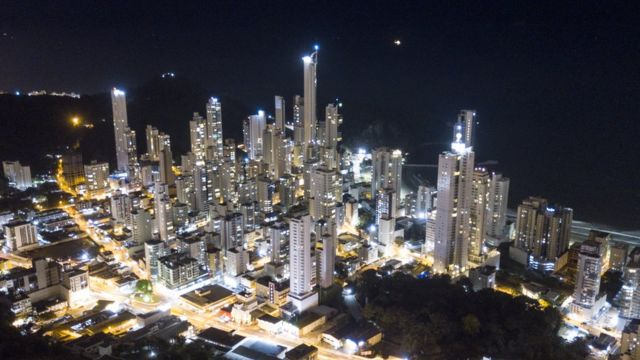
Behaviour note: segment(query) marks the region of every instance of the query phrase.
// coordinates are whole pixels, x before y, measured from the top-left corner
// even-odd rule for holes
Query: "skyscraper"
[[[532,257],[529,266],[541,270],[553,270],[553,265],[556,259],[568,250],[573,213],[572,209],[559,206],[551,207],[546,199],[535,197],[529,197],[522,202],[517,211],[515,247],[530,252]]]
[[[173,214],[171,201],[168,192],[168,188],[166,184],[156,183],[155,185],[154,206],[155,218],[157,225],[159,236],[162,241],[167,241],[175,238],[175,230],[173,224]]]
[[[127,172],[129,177],[132,179],[138,179],[140,174],[140,167],[138,162],[136,133],[134,129],[127,128],[126,131],[127,155],[128,161],[128,168]]]
[[[397,212],[397,193],[391,188],[380,188],[376,193],[376,205],[375,224],[379,226],[380,218],[386,215],[387,217],[396,218]]]
[[[115,140],[117,164],[117,170],[123,172],[127,172],[129,165],[127,141],[128,123],[127,116],[126,99],[124,91],[113,88],[111,93]]]
[[[221,104],[217,98],[211,97],[206,106],[206,114],[207,118],[206,123],[206,137],[207,141],[206,143],[207,147],[212,149],[212,156],[210,160],[218,160],[223,158],[223,136],[222,119]]]
[[[159,160],[160,143],[159,145],[159,130],[151,125],[147,125],[145,130],[147,151],[150,160],[155,161]]]
[[[243,130],[245,149],[250,160],[261,160],[263,153],[263,135],[266,125],[266,119],[264,111],[260,110],[256,115],[252,115],[247,118],[244,123]]]
[[[3,172],[5,177],[9,181],[9,185],[17,188],[21,190],[24,190],[32,186],[31,171],[29,166],[22,166],[19,161],[2,161],[3,168]]]
[[[487,236],[496,237],[501,237],[504,233],[506,222],[506,214],[508,202],[508,196],[510,181],[510,179],[502,176],[502,174],[496,173],[492,173],[489,185],[489,192],[487,200],[486,229]]]
[[[455,273],[463,271],[467,268],[470,226],[470,212],[472,200],[472,188],[474,161],[474,153],[470,140],[467,144],[466,139],[471,139],[473,121],[467,121],[469,111],[462,111],[454,128],[454,139],[451,145],[451,151],[447,151],[439,155],[437,188],[438,192],[435,226],[434,267],[435,272],[450,272]]]
[[[578,272],[573,299],[573,304],[578,306],[591,312],[596,302],[600,287],[600,281],[601,277],[600,273],[602,265],[602,258],[605,250],[603,245],[593,240],[587,240],[581,244],[579,253],[578,264]]]
[[[311,169],[309,188],[310,186],[309,209],[311,217],[315,220],[322,218],[335,220],[335,208],[336,202],[341,201],[341,183],[339,174],[336,170],[331,170],[323,166]]]
[[[293,118],[294,134],[293,138],[296,145],[301,145],[304,141],[304,100],[301,96],[297,95],[293,99]]]
[[[175,183],[175,175],[172,169],[173,164],[172,153],[170,147],[164,147],[160,152],[160,157],[159,161],[160,169],[160,180],[161,182],[170,186]]]
[[[487,208],[487,200],[490,180],[488,172],[483,168],[476,168],[473,173],[472,190],[472,199],[470,211],[469,253],[469,261],[479,265],[484,261],[482,248],[485,240],[485,227]]]
[[[305,148],[305,159],[308,151],[307,148],[315,143],[315,131],[317,122],[316,103],[316,96],[317,80],[316,76],[317,60],[317,46],[315,51],[311,55],[303,57],[304,71],[304,116],[303,120],[304,128],[304,137],[303,144]]]
[[[244,236],[245,220],[244,216],[240,213],[232,213],[224,217],[223,229],[221,242],[225,254],[228,250],[244,246]]]
[[[318,304],[318,295],[313,289],[315,284],[313,281],[314,275],[312,270],[313,266],[311,238],[312,225],[312,221],[309,215],[302,216],[290,219],[290,225],[289,234],[290,288],[289,299],[300,312]]]
[[[275,96],[275,127],[281,131],[285,130],[284,129],[285,123],[285,109],[286,109],[285,105],[285,101],[283,97],[281,96]]]
[[[152,222],[151,215],[145,210],[140,210],[134,209],[131,213],[131,223],[132,239],[135,244],[141,245],[152,238]]]
[[[390,188],[394,190],[399,198],[401,195],[402,169],[403,158],[402,157],[402,153],[399,149],[393,150],[385,147],[373,149],[372,156],[372,192],[374,192],[381,188]]]
[[[628,263],[626,263],[623,269],[623,284],[618,295],[621,311],[620,316],[630,319],[640,319],[640,248],[635,248],[630,254]]]
[[[207,146],[207,124],[205,120],[199,113],[195,112],[191,121],[189,122],[190,130],[191,152],[195,155],[196,159],[202,161],[205,159]]]
[[[333,285],[335,266],[336,247],[335,240],[335,230],[330,233],[325,233],[321,235],[319,240],[316,245],[316,247],[318,254],[318,264],[317,268],[318,272],[317,279],[318,277],[318,285],[322,288],[327,288]],[[336,225],[330,225],[329,229],[336,229]]]
[[[339,125],[343,124],[342,123],[342,116],[339,112],[339,108],[342,104],[328,104],[325,110],[325,138],[324,145],[325,147],[335,149],[338,143],[341,139],[340,134],[338,131]]]

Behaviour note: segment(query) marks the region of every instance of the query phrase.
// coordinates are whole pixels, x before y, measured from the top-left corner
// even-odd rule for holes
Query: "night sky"
[[[432,2],[388,1],[312,2],[248,1],[181,3],[117,1],[5,1],[0,4],[0,91],[43,89],[94,93],[103,92],[115,85],[130,89],[161,73],[170,71],[200,83],[214,95],[233,96],[256,108],[271,109],[275,93],[290,97],[303,91],[301,58],[317,43],[320,47],[318,74],[319,105],[339,97],[345,104],[345,122],[355,124],[382,121],[408,129],[406,145],[410,162],[434,163],[451,135],[450,126],[459,108],[477,108],[480,122],[476,147],[478,160],[497,160],[505,174],[512,178],[512,201],[528,195],[539,195],[575,208],[577,217],[640,229],[640,172],[638,168],[640,123],[640,27],[635,2],[622,3],[585,1],[566,3],[534,1],[494,2]]]

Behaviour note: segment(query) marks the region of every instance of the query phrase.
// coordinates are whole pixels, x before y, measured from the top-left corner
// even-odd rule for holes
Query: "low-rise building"
[[[208,285],[184,294],[179,298],[185,303],[201,311],[215,311],[227,305],[230,305],[236,302],[236,297],[233,292],[219,285]]]
[[[316,360],[318,357],[318,348],[312,345],[308,345],[303,343],[293,348],[285,353],[285,360]]]
[[[496,272],[496,267],[487,265],[469,270],[469,277],[473,285],[473,290],[478,291],[487,288],[491,289],[495,289],[496,284],[495,280]]]

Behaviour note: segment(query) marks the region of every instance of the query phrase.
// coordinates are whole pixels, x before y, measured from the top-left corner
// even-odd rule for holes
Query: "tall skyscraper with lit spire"
[[[128,171],[129,164],[128,151],[128,124],[125,92],[114,87],[111,92],[113,116],[116,152],[117,166],[117,170],[124,172]]]
[[[451,144],[451,150],[443,152],[439,157],[437,186],[438,194],[437,210],[435,224],[434,270],[441,273],[446,272],[455,274],[466,270],[469,250],[470,226],[470,210],[473,199],[472,190],[474,163],[474,155],[472,144],[475,112],[471,110],[462,110],[454,127],[454,138]]]
[[[309,146],[315,143],[315,133],[317,121],[316,102],[316,97],[317,79],[316,74],[318,50],[318,46],[315,46],[315,51],[310,55],[302,58],[304,66],[304,115],[303,119],[304,129],[304,135],[303,140],[305,152],[305,158],[308,154],[308,150]]]

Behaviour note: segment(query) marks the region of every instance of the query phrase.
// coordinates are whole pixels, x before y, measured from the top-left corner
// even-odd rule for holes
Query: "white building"
[[[630,319],[640,319],[640,248],[635,248],[629,256],[629,260],[623,269],[623,284],[619,293],[620,307],[621,309],[620,316]]]
[[[4,232],[6,240],[6,246],[9,250],[14,251],[22,250],[24,248],[31,245],[37,244],[38,240],[36,227],[30,223],[23,221],[14,221],[4,225]]]
[[[428,186],[420,185],[418,188],[416,195],[416,208],[415,212],[417,217],[422,219],[426,218],[428,213],[435,208],[436,203],[435,199],[436,189]]]
[[[168,192],[167,184],[156,183],[155,187],[154,206],[154,212],[156,224],[160,239],[164,241],[175,239],[175,231],[173,223],[173,215],[172,204]]]
[[[402,173],[402,169],[403,159],[401,150],[392,150],[385,147],[373,149],[372,156],[372,180],[371,191],[375,192],[382,188],[392,188],[399,196],[401,195]]]
[[[159,271],[158,259],[165,255],[165,242],[158,240],[150,240],[144,243],[145,261],[147,278],[154,281],[157,280]]]
[[[132,203],[131,199],[127,194],[123,194],[120,190],[117,190],[112,196],[110,200],[111,214],[112,219],[117,223],[122,224],[130,224],[130,215],[132,208]]]
[[[226,262],[225,271],[227,275],[235,277],[244,273],[247,271],[247,265],[250,261],[248,252],[240,246],[228,250],[226,256]]]
[[[263,153],[263,135],[266,125],[266,119],[264,111],[260,110],[256,115],[252,115],[247,118],[244,123],[243,130],[245,149],[250,160],[261,160]]]
[[[19,161],[2,161],[3,168],[3,172],[5,177],[9,181],[9,185],[19,189],[24,190],[32,186],[31,170],[29,166],[22,166]]]
[[[304,128],[303,141],[304,155],[306,159],[309,152],[308,147],[316,143],[315,133],[317,124],[316,101],[317,77],[316,79],[317,57],[317,47],[315,52],[308,56],[303,57],[304,73],[304,110],[303,124]]]
[[[597,313],[600,308],[596,308],[600,287],[602,260],[605,250],[601,243],[591,240],[587,240],[581,244],[578,259],[577,275],[575,288],[573,296],[572,311],[581,315],[586,319]]]
[[[236,212],[236,213],[229,214],[224,217],[222,236],[221,240],[222,244],[222,249],[225,251],[239,247],[242,247],[244,244],[244,238],[245,220],[244,216],[240,213]]]
[[[128,148],[127,135],[129,131],[127,116],[126,99],[124,91],[113,88],[111,93],[114,127],[117,164],[117,170],[123,172],[128,172],[129,168]]]
[[[132,241],[140,245],[151,239],[152,235],[153,225],[151,216],[149,212],[145,210],[139,209],[141,210],[135,209],[130,214],[131,221]]]
[[[286,117],[285,116],[286,112],[285,101],[283,97],[281,96],[277,96],[276,94],[275,99],[275,124],[276,129],[283,130],[284,130],[285,122]]]
[[[328,148],[335,149],[341,139],[341,136],[338,130],[343,121],[343,117],[339,112],[339,108],[341,104],[328,104],[325,109],[325,134],[324,146]]]
[[[290,283],[290,288],[289,299],[300,312],[318,304],[318,294],[314,290],[315,284],[313,270],[313,255],[311,241],[312,221],[310,215],[306,215],[290,219],[289,239]]]
[[[466,270],[468,258],[470,225],[470,212],[472,200],[472,187],[474,159],[474,154],[470,140],[472,136],[472,121],[468,121],[469,114],[475,114],[469,110],[462,110],[454,127],[454,140],[451,145],[451,151],[444,152],[439,156],[437,188],[438,194],[437,209],[435,225],[434,270],[438,272],[446,272],[457,273]]]
[[[492,173],[489,185],[489,192],[487,200],[486,229],[486,234],[492,237],[500,237],[504,235],[504,233],[506,222],[506,214],[508,202],[508,196],[510,183],[510,179],[502,176],[502,174],[496,173]]]
[[[109,186],[108,178],[109,176],[109,165],[107,162],[97,163],[95,161],[88,165],[84,165],[85,180],[87,188],[87,190],[91,196],[99,194],[107,190]]]
[[[315,168],[312,168],[310,174],[310,184],[304,186],[309,186],[309,208],[310,214],[315,221],[321,218],[335,219],[335,208],[336,202],[341,202],[341,181],[339,173],[335,170],[331,170],[323,166]]]

